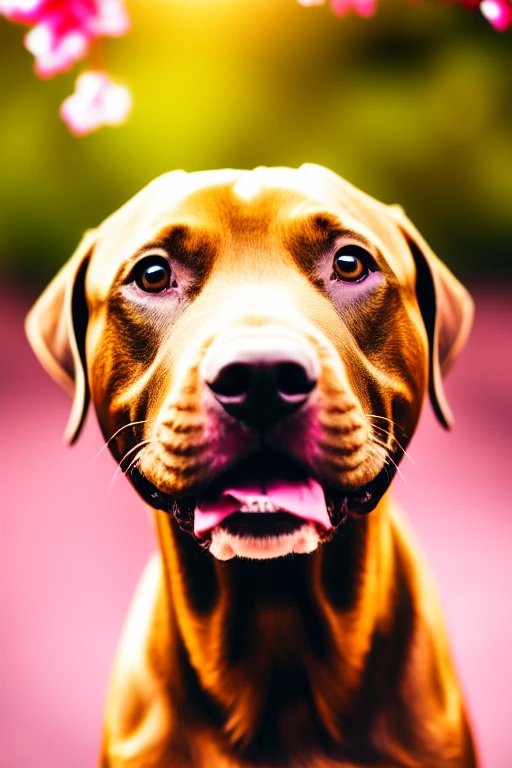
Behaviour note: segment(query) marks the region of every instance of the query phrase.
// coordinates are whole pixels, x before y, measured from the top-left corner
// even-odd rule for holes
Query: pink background
[[[10,768],[91,768],[96,762],[100,737],[103,701],[110,662],[135,582],[154,544],[146,510],[122,477],[117,480],[109,497],[107,490],[116,466],[106,451],[88,465],[103,443],[92,416],[80,441],[74,449],[63,448],[61,439],[69,408],[68,398],[41,370],[23,338],[22,321],[29,299],[4,291],[0,293],[1,348],[0,415],[4,438],[0,447],[2,526],[0,542],[1,625],[0,674],[2,685],[0,724],[0,765]],[[512,767],[512,731],[510,713],[512,611],[509,598],[512,583],[510,431],[512,427],[512,306],[505,290],[476,291],[477,319],[470,345],[448,380],[446,389],[457,419],[454,433],[444,434],[427,407],[410,452],[415,464],[405,459],[401,467],[407,484],[398,476],[393,487],[413,523],[439,583],[453,651],[467,697],[484,768]]]

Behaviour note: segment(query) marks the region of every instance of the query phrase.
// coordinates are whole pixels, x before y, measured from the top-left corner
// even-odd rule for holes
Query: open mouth
[[[323,490],[319,483],[305,472],[303,468],[283,456],[269,453],[255,455],[239,463],[222,475],[197,498],[194,519],[194,533],[200,539],[208,539],[210,552],[222,561],[236,556],[254,559],[264,559],[294,553],[307,553],[316,550],[321,536],[332,529]]]
[[[255,531],[260,530],[259,518],[266,523],[261,529],[277,524],[284,514],[312,524],[322,532],[331,529],[332,525],[327,510],[324,492],[319,483],[311,477],[296,463],[281,455],[270,453],[259,453],[239,463],[215,480],[196,500],[194,532],[200,538],[212,530],[234,514],[244,515],[249,513],[257,523]],[[274,517],[278,513],[282,513],[279,518]]]
[[[181,528],[192,534],[217,557],[223,560],[238,556],[261,559],[295,553],[313,552],[323,538],[330,538],[330,533],[351,514],[365,514],[374,508],[389,485],[393,475],[386,465],[373,481],[358,489],[336,489],[324,488],[298,463],[280,454],[270,452],[256,454],[236,464],[193,497],[175,498],[161,491],[143,476],[137,467],[131,474],[132,482],[147,502],[154,507],[173,514]]]

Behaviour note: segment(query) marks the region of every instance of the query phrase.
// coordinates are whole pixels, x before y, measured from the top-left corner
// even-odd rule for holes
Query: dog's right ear
[[[25,328],[28,339],[38,359],[47,372],[72,395],[73,401],[71,412],[64,436],[65,441],[70,444],[77,439],[85,418],[90,397],[85,368],[85,336],[88,319],[88,312],[85,294],[85,277],[88,261],[96,241],[96,232],[88,230],[71,258],[62,268],[33,306],[26,319]]]
[[[474,311],[473,300],[465,288],[432,251],[424,239],[406,215],[400,206],[389,206],[388,211],[407,241],[416,265],[416,294],[429,341],[429,393],[433,408],[441,424],[447,429],[451,429],[453,418],[444,392],[442,378],[452,366],[466,344],[471,329]]]

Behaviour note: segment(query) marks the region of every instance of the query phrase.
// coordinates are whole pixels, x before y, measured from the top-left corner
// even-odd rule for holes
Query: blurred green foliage
[[[0,51],[3,73],[0,95],[0,271],[12,279],[35,285],[45,282],[70,255],[84,229],[95,225],[155,176],[173,168],[192,170],[222,167],[250,168],[260,164],[297,166],[305,161],[322,163],[385,202],[400,202],[437,252],[461,276],[495,278],[512,274],[512,34],[496,34],[481,16],[452,5],[383,0],[375,19],[337,18],[325,7],[307,9],[290,0],[127,0],[134,28],[128,37],[107,42],[109,71],[132,88],[135,107],[130,121],[122,128],[109,128],[82,139],[71,137],[57,115],[59,103],[71,92],[77,71],[42,83],[31,73],[32,58],[22,47],[23,28],[0,19]]]

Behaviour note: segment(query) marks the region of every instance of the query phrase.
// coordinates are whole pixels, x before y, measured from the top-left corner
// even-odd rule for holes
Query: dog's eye
[[[138,265],[135,277],[135,282],[140,289],[146,292],[155,293],[164,291],[170,287],[175,287],[171,282],[171,270],[166,260],[162,257],[153,256],[145,259]]]
[[[369,270],[367,266],[368,254],[363,248],[353,245],[348,245],[339,249],[334,256],[333,267],[333,275],[331,279],[347,282],[358,282],[363,280],[369,275]]]

